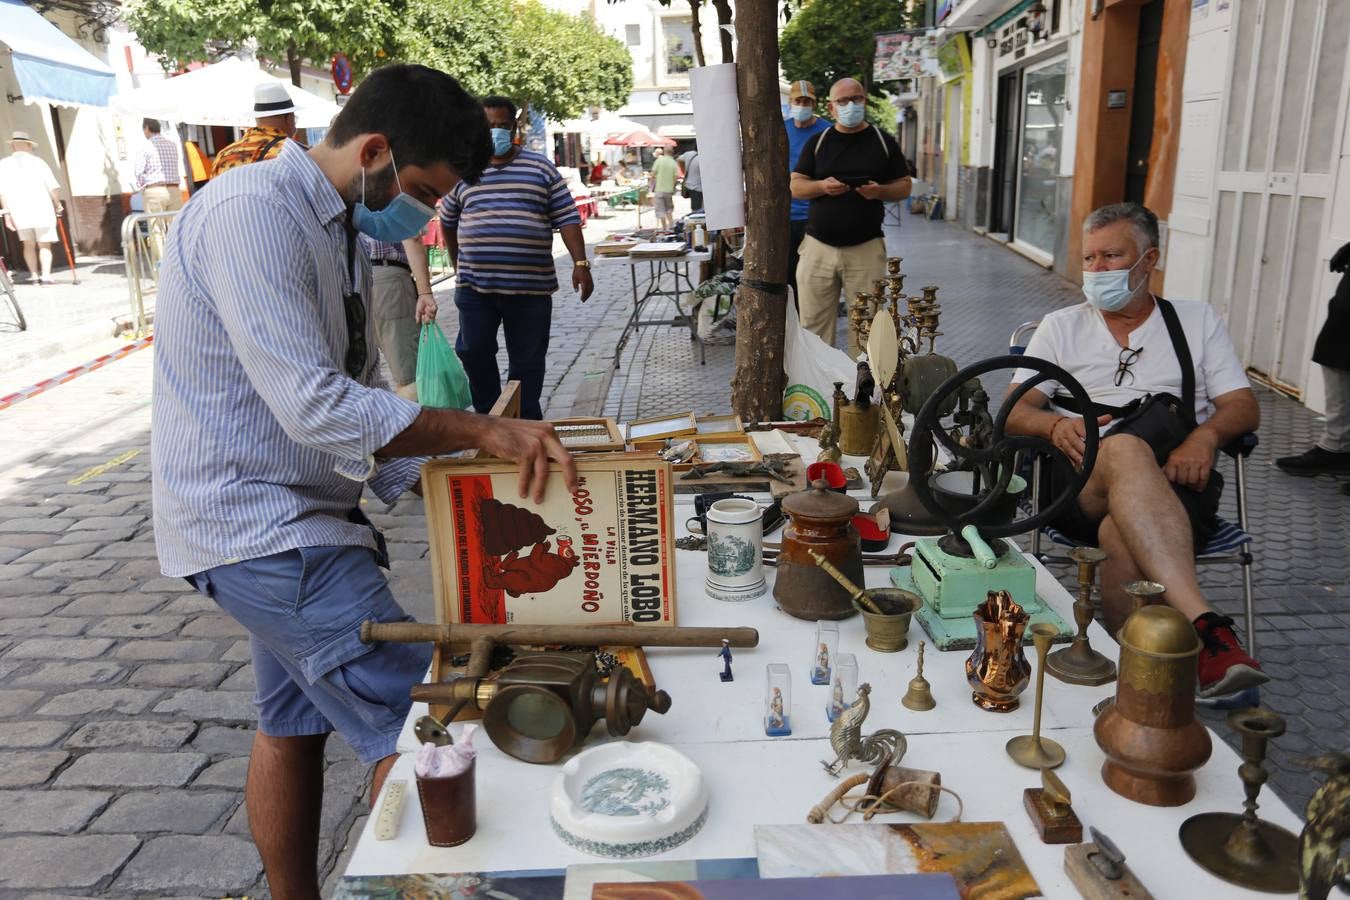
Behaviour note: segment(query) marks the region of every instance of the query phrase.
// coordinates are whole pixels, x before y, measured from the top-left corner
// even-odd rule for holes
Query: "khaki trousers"
[[[379,348],[389,368],[394,387],[399,388],[415,383],[420,331],[420,327],[415,318],[417,290],[410,272],[400,267],[372,264],[372,300],[371,307]]]
[[[803,327],[835,347],[840,294],[842,289],[846,303],[850,303],[857,292],[872,292],[874,280],[885,277],[885,244],[883,239],[877,238],[855,246],[834,247],[807,235],[801,243],[796,274],[800,318]],[[860,352],[851,329],[848,340],[848,354],[855,359]]]
[[[183,204],[181,192],[177,186],[155,185],[144,187],[143,192],[144,210],[148,213],[155,213],[180,210]],[[164,219],[155,219],[150,221],[149,226],[153,256],[155,260],[162,258],[164,237],[169,227],[169,221]]]

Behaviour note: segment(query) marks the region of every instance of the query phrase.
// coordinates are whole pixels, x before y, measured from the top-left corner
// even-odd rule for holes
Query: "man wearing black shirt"
[[[911,189],[910,168],[895,139],[878,128],[863,121],[866,94],[860,82],[847,77],[833,84],[828,97],[835,126],[804,146],[791,177],[792,197],[810,201],[806,237],[801,246],[797,271],[798,303],[803,327],[835,345],[838,301],[841,289],[850,300],[856,292],[871,291],[873,281],[885,276],[885,245],[882,236],[883,202],[906,199]],[[849,355],[859,354],[850,334]]]

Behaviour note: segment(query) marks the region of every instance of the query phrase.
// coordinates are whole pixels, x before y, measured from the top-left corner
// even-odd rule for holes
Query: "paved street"
[[[149,402],[154,349],[145,349],[1,412],[0,416],[0,685],[0,896],[267,895],[240,799],[251,732],[252,673],[243,631],[180,580],[159,577],[150,524]],[[1316,419],[1298,404],[1262,389],[1263,442],[1249,464],[1262,661],[1274,678],[1265,702],[1289,719],[1289,734],[1272,744],[1272,788],[1299,812],[1313,785],[1294,758],[1343,747],[1350,722],[1341,686],[1350,680],[1350,617],[1343,596],[1349,573],[1350,509],[1331,478],[1293,479],[1273,469],[1273,457],[1304,448],[1314,436]],[[627,344],[611,384],[614,344],[632,300],[626,268],[597,269],[597,295],[582,306],[565,286],[558,296],[544,404],[553,417],[594,406],[625,418],[673,409],[724,410],[728,404],[733,348],[709,346],[703,367],[684,329],[646,328]],[[937,283],[944,308],[939,348],[964,363],[1003,352],[1012,327],[1077,299],[1074,286],[974,234],[906,215],[897,236],[909,290]],[[365,508],[390,541],[394,593],[418,618],[433,618],[422,502],[411,497],[390,508],[370,497]],[[341,869],[342,853],[364,822],[367,774],[338,738],[329,743],[321,861],[328,883]],[[1236,571],[1208,569],[1204,579],[1221,609],[1237,616],[1240,599]],[[0,376],[0,395],[66,368],[68,360],[51,357]],[[591,241],[631,220],[618,216],[587,227]],[[443,323],[453,337],[453,305],[442,291]],[[1227,738],[1220,716],[1209,722]]]

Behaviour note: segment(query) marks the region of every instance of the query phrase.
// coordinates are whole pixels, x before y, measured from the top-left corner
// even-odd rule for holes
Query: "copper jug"
[[[1102,778],[1113,791],[1129,799],[1153,806],[1180,806],[1190,801],[1197,791],[1193,772],[1207,761],[1212,751],[1210,735],[1194,715],[1197,658],[1203,646],[1191,622],[1181,613],[1165,604],[1142,607],[1128,618],[1118,634],[1120,654],[1116,697],[1094,722],[1094,737],[1108,758],[1102,767]]]
[[[985,602],[976,608],[973,617],[977,625],[975,650],[965,663],[966,678],[973,690],[972,701],[983,710],[1009,713],[1020,705],[1019,695],[1029,684],[1031,668],[1023,650],[1022,637],[1030,617],[1007,591],[989,591]]]
[[[816,564],[808,551],[816,551],[855,584],[864,584],[864,572],[859,535],[850,522],[860,509],[857,501],[851,497],[830,491],[824,479],[817,479],[808,490],[789,495],[782,500],[782,507],[789,519],[783,533],[774,582],[774,596],[782,610],[795,617],[810,620],[846,618],[857,613],[848,591]]]

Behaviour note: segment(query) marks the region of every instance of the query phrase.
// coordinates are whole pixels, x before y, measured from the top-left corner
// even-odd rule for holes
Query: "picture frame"
[[[691,411],[676,413],[630,420],[627,424],[626,437],[629,442],[660,440],[669,437],[694,435],[697,431],[697,423]]]
[[[551,421],[564,447],[573,452],[619,452],[625,450],[625,441],[623,435],[614,419],[607,417],[572,417]]]

